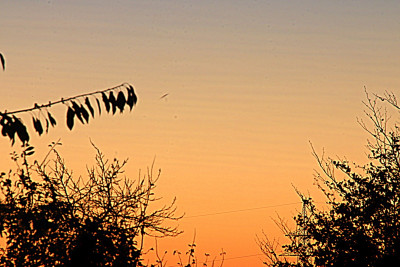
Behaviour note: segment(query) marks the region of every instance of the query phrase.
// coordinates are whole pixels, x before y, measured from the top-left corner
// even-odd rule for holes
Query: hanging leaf
[[[18,136],[20,140],[23,144],[24,145],[28,142],[30,138],[26,127],[19,118],[18,118],[14,116],[13,115],[14,119],[14,126],[16,130]]]
[[[7,136],[7,125],[6,124],[2,124],[2,131],[1,131],[3,136]]]
[[[88,124],[89,120],[89,114],[83,106],[82,104],[80,107],[80,111],[82,115],[82,116],[86,121]]]
[[[13,119],[7,115],[3,114],[0,120],[0,124],[2,127],[2,131],[1,131],[3,136],[8,136],[12,142],[12,146],[15,142],[15,140],[14,138],[16,129],[15,128]]]
[[[82,124],[89,123],[90,117],[95,118],[95,112],[93,104],[92,106],[93,101],[90,101],[90,97],[94,97],[96,101],[98,109],[98,115],[101,115],[102,110],[101,101],[103,101],[106,112],[110,113],[111,108],[113,116],[118,109],[122,114],[125,109],[125,105],[129,106],[131,111],[137,102],[137,97],[132,86],[125,83],[124,84],[98,92],[83,94],[72,97],[66,98],[66,100],[62,98],[58,101],[51,102],[42,105],[36,104],[31,108],[14,112],[2,113],[0,111],[0,126],[1,134],[9,138],[14,145],[16,132],[23,145],[26,145],[30,138],[27,129],[22,120],[12,115],[19,112],[34,111],[40,111],[41,108],[48,108],[55,104],[63,103],[64,104],[68,104],[66,118],[67,127],[72,130],[75,124],[74,120],[76,116]],[[47,110],[47,115],[40,119],[37,116],[32,118],[34,130],[41,136],[44,132],[48,133],[50,126],[54,127],[58,124],[54,116]],[[5,69],[5,61],[3,55],[0,53],[2,68]],[[128,91],[120,91],[123,87]],[[98,97],[101,93],[102,98]]]
[[[33,146],[28,146],[23,152],[24,155],[29,156],[35,153],[34,148]]]
[[[128,89],[127,87],[128,96],[127,101],[126,101],[128,105],[130,108],[131,111],[132,109],[135,104],[136,106],[137,100],[137,96],[135,94],[133,87],[129,85]]]
[[[38,135],[41,135],[43,134],[43,130],[42,123],[38,118],[36,121],[37,128],[37,132],[40,134]]]
[[[100,101],[96,98],[97,105],[98,107],[99,115],[101,115],[101,108]]]
[[[105,105],[107,113],[108,112],[110,111],[110,102],[105,93],[103,91],[102,95],[102,99]]]
[[[26,152],[34,150],[34,147],[33,146],[29,146],[23,151]]]
[[[35,130],[38,131],[36,128],[37,128],[36,118],[34,117],[32,117],[32,122]]]
[[[53,117],[48,111],[47,114],[51,125],[53,128],[56,124],[56,121]]]
[[[94,118],[94,110],[90,102],[88,97],[85,98],[85,103],[89,110],[93,118]]]
[[[14,123],[11,121],[9,121],[8,125],[8,129],[7,134],[12,142],[12,145],[14,145],[15,141],[15,136],[16,130],[14,126]]]
[[[83,120],[81,112],[81,108],[76,102],[72,101],[71,100],[73,111],[74,109],[74,112],[79,120],[80,120],[82,124],[84,124],[84,120]]]
[[[112,91],[111,91],[109,95],[109,102],[110,102],[112,106],[112,110],[113,114],[115,114],[117,106],[116,100],[114,95]]]
[[[49,125],[49,121],[50,120],[46,119],[46,133],[48,133]]]
[[[67,125],[70,130],[72,130],[72,129],[74,125],[74,118],[75,114],[74,110],[70,107],[68,107],[67,114]]]
[[[4,57],[0,52],[0,59],[3,70],[4,72],[5,68],[5,61]]]
[[[34,151],[28,151],[30,152],[26,152],[25,155],[28,156],[32,155],[36,152]]]
[[[7,136],[6,131],[6,117],[7,117],[9,116],[0,114],[1,118],[0,119],[0,124],[2,127],[2,131],[1,131],[3,136]]]
[[[116,102],[117,106],[122,114],[122,112],[123,112],[125,104],[126,104],[126,101],[124,93],[121,90],[118,94]]]
[[[33,124],[36,131],[37,131],[39,135],[40,137],[43,133],[43,128],[41,123],[39,119],[37,119],[34,117],[32,117],[33,120]]]
[[[16,130],[15,128],[13,119],[7,115],[3,114],[2,113],[2,117],[0,120],[0,125],[2,125],[3,126],[2,131],[2,135],[4,136],[8,136],[12,142],[12,146],[15,142],[15,140],[14,138]]]

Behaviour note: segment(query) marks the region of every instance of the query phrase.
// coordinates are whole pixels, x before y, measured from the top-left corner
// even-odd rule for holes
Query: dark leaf
[[[36,129],[37,125],[36,127],[36,118],[34,117],[32,117],[32,122],[35,129]]]
[[[101,108],[100,101],[96,98],[97,105],[98,107],[99,115],[101,115]]]
[[[6,118],[6,115],[0,114],[0,125],[3,126],[5,122]]]
[[[39,119],[37,119],[34,117],[32,117],[33,120],[33,124],[36,131],[38,132],[39,136],[42,134],[43,134],[43,128],[41,123]]]
[[[5,69],[5,61],[4,57],[0,52],[0,59],[2,66],[4,72]]]
[[[107,113],[108,112],[110,111],[110,102],[105,93],[103,91],[102,95],[102,99],[105,105]]]
[[[38,118],[37,121],[38,131],[39,135],[43,134],[43,128],[40,120]]]
[[[34,148],[35,147],[29,146],[22,152],[27,156],[31,155],[35,153]]]
[[[49,121],[50,120],[46,119],[46,133],[48,133],[49,125]]]
[[[3,131],[1,131],[3,136],[7,136],[7,125],[3,125],[2,130]]]
[[[19,138],[23,144],[23,145],[27,142],[28,142],[30,138],[26,127],[19,118],[18,118],[14,116],[13,115],[14,119],[14,126],[16,130],[17,134]]]
[[[89,110],[92,116],[93,118],[94,116],[94,110],[90,102],[88,97],[85,98],[85,103]]]
[[[132,109],[135,104],[136,106],[137,101],[137,97],[132,86],[130,86],[127,88],[128,96],[127,101],[126,101],[128,105],[130,108],[131,111]]]
[[[2,134],[3,136],[7,136],[7,122],[9,117],[6,115],[0,115],[1,116],[0,120],[0,124],[2,127]]]
[[[72,107],[77,117],[81,122],[83,124],[84,124],[84,120],[83,120],[81,112],[81,108],[76,102],[72,101],[71,100],[72,106]]]
[[[37,128],[38,126],[37,125],[37,121],[36,117],[32,117],[32,120],[35,131],[38,132]]]
[[[80,108],[81,113],[83,118],[84,118],[87,123],[89,122],[89,114],[85,108],[84,109],[83,105],[81,105]]]
[[[109,95],[109,102],[110,102],[112,106],[112,110],[113,114],[115,114],[117,106],[116,99],[112,91],[111,91]]]
[[[53,128],[56,124],[56,121],[52,115],[48,112],[47,113],[51,126],[52,124]]]
[[[25,155],[28,156],[32,155],[36,152],[34,151],[29,151],[31,152],[26,152]]]
[[[68,107],[67,114],[67,125],[70,130],[72,130],[72,129],[74,125],[74,118],[75,114],[74,110],[70,107]]]
[[[34,149],[34,147],[33,146],[29,146],[24,150],[26,151],[30,151]]]
[[[7,125],[6,129],[6,133],[12,142],[12,145],[14,145],[15,141],[15,133],[16,131],[15,124],[12,118],[8,117]]]
[[[8,135],[11,141],[11,144],[14,145],[15,141],[15,130],[10,127],[9,130]]]
[[[122,114],[122,112],[123,112],[125,104],[126,104],[126,101],[124,93],[121,90],[118,94],[116,102],[117,106]]]

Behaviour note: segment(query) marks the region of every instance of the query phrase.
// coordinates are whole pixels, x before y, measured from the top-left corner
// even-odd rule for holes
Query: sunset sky
[[[134,179],[155,160],[155,167],[162,170],[156,194],[163,198],[159,204],[167,204],[176,196],[179,214],[187,214],[178,224],[185,233],[177,237],[158,241],[161,251],[186,250],[195,231],[199,260],[203,259],[204,251],[217,256],[222,249],[227,252],[224,266],[262,266],[263,257],[255,241],[262,231],[285,240],[271,219],[279,215],[290,220],[302,206],[293,188],[319,196],[313,182],[313,175],[318,166],[311,153],[310,141],[318,153],[365,162],[367,135],[357,123],[357,118],[364,118],[365,86],[370,93],[382,93],[388,90],[400,95],[400,1],[165,1],[74,1],[17,1],[1,0],[0,5],[0,51],[6,58],[6,70],[0,73],[0,111],[21,109],[79,94],[109,88],[127,81],[134,86],[139,100],[136,108],[130,113],[103,115],[83,126],[79,125],[70,132],[65,125],[65,107],[54,107],[53,111],[59,125],[40,139],[29,127],[38,160],[47,152],[48,144],[60,138],[63,145],[59,149],[74,173],[84,175],[86,168],[94,163],[95,152],[90,145],[89,137],[109,158],[130,159],[125,174]],[[0,171],[6,171],[14,167],[8,155],[11,151],[20,149],[18,144],[12,148],[8,139],[0,138]],[[170,255],[167,266],[176,266],[177,258]],[[31,115],[20,116],[31,127]],[[153,239],[147,239],[147,247],[153,246]]]

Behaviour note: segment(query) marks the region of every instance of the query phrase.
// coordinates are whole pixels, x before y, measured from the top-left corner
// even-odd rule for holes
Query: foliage
[[[32,147],[26,147],[21,155],[14,153],[13,158],[17,165],[17,172],[1,173],[0,178],[1,199],[0,206],[0,233],[7,240],[0,256],[0,265],[7,266],[142,266],[141,259],[144,236],[175,236],[180,233],[176,227],[164,226],[165,220],[176,220],[180,218],[175,216],[175,202],[154,211],[149,210],[149,204],[157,200],[154,196],[155,185],[160,174],[153,178],[153,167],[149,168],[146,175],[139,175],[138,180],[130,180],[126,177],[121,178],[126,161],[121,162],[116,159],[108,161],[96,146],[96,166],[88,169],[87,179],[73,177],[73,173],[67,169],[64,161],[56,150],[58,142],[52,144],[49,153],[42,163],[35,161],[32,165],[28,159],[33,152]],[[51,161],[47,158],[54,156]]]
[[[4,137],[8,137],[14,146],[16,134],[24,146],[28,147],[30,138],[26,127],[21,118],[15,116],[14,114],[31,112],[32,117],[33,127],[39,136],[48,131],[50,126],[55,127],[57,122],[53,116],[47,109],[59,103],[67,105],[66,119],[66,123],[69,130],[73,130],[75,117],[83,124],[89,123],[90,117],[94,118],[95,114],[95,110],[90,102],[95,100],[97,105],[98,115],[101,115],[101,106],[100,97],[108,114],[111,110],[113,115],[116,113],[117,109],[122,113],[127,105],[131,111],[138,101],[133,86],[127,83],[123,84],[103,90],[79,95],[56,101],[50,101],[46,104],[38,105],[37,103],[31,108],[8,112],[0,112],[0,120],[1,132]],[[4,72],[5,68],[5,61],[4,57],[0,52],[0,62]]]
[[[101,115],[101,106],[100,97],[106,111],[114,115],[118,109],[122,113],[127,105],[131,111],[137,101],[137,97],[132,86],[126,83],[100,91],[92,92],[63,99],[45,104],[39,105],[35,103],[32,108],[9,112],[0,112],[0,123],[2,135],[9,138],[14,145],[16,134],[24,146],[27,145],[30,139],[27,129],[21,118],[15,116],[14,114],[30,112],[32,115],[33,126],[38,135],[42,135],[44,132],[48,132],[50,126],[54,127],[57,123],[55,119],[48,109],[54,105],[59,104],[64,104],[67,106],[66,119],[66,123],[69,130],[73,129],[76,119],[80,121],[82,124],[89,123],[90,117],[94,118],[95,114],[95,110],[92,105],[91,101],[96,102],[97,106],[98,115]]]
[[[284,220],[277,221],[280,227],[290,240],[289,244],[282,246],[283,252],[281,256],[277,251],[277,243],[265,236],[259,240],[259,246],[267,257],[267,266],[395,266],[400,260],[400,135],[399,126],[394,122],[391,128],[389,124],[390,118],[385,110],[377,101],[381,100],[393,107],[400,110],[396,98],[393,94],[386,93],[383,97],[377,96],[369,97],[367,93],[366,114],[373,126],[372,130],[360,119],[360,124],[372,137],[367,146],[370,152],[368,157],[369,163],[365,165],[360,166],[345,160],[335,160],[330,158],[320,157],[314,152],[322,171],[315,176],[319,188],[325,196],[328,208],[319,209],[312,198],[299,193],[307,213],[302,212],[294,218],[297,226],[297,231],[291,231]],[[297,256],[297,261],[293,260],[290,256]],[[299,234],[300,229],[304,235]]]

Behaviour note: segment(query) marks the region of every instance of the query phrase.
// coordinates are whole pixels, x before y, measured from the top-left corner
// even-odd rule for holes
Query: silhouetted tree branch
[[[314,176],[318,187],[325,196],[328,208],[322,209],[317,208],[312,198],[306,198],[300,193],[302,200],[306,199],[305,205],[306,213],[300,213],[295,218],[297,229],[290,231],[283,222],[279,223],[286,234],[290,237],[289,244],[282,246],[282,257],[277,252],[276,242],[269,240],[266,235],[257,242],[267,258],[266,265],[271,266],[394,266],[400,261],[400,134],[398,123],[390,121],[390,117],[384,107],[378,103],[379,100],[387,103],[391,106],[399,109],[396,98],[392,93],[386,93],[383,97],[375,95],[371,97],[367,94],[367,99],[364,103],[366,108],[365,112],[372,127],[363,121],[359,120],[361,125],[372,137],[367,146],[369,150],[369,164],[360,166],[345,159],[335,159],[318,156],[313,148],[313,153],[322,171]],[[298,229],[302,230],[303,235],[299,235]],[[285,256],[297,256],[291,259]]]
[[[108,114],[111,110],[113,115],[116,113],[117,109],[122,113],[127,105],[131,110],[137,102],[137,97],[132,86],[126,82],[117,86],[103,90],[82,94],[76,96],[65,98],[44,104],[38,105],[36,102],[33,107],[14,111],[8,111],[0,112],[0,120],[1,132],[3,136],[8,137],[11,141],[13,146],[15,142],[15,136],[16,134],[24,146],[28,147],[30,138],[26,127],[21,118],[15,116],[15,114],[33,112],[32,118],[33,126],[36,132],[40,135],[48,131],[50,126],[54,127],[57,123],[54,117],[47,109],[58,104],[64,104],[68,107],[66,114],[66,122],[67,126],[71,131],[74,126],[75,116],[82,124],[89,123],[90,115],[93,119],[95,115],[95,110],[91,102],[95,100],[97,105],[98,115],[101,115],[101,110],[100,97]],[[5,69],[5,61],[4,57],[0,52],[0,61],[4,72]],[[42,110],[46,110],[46,114],[42,113]]]
[[[153,167],[149,168],[146,174],[135,180],[122,177],[126,161],[112,160],[106,159],[99,149],[93,145],[96,150],[96,166],[88,169],[88,177],[85,179],[81,177],[76,178],[66,166],[64,161],[55,148],[59,143],[52,143],[51,153],[54,157],[51,161],[48,154],[42,163],[35,161],[32,165],[28,159],[31,151],[29,146],[19,155],[14,153],[13,158],[17,165],[17,172],[0,173],[0,234],[6,238],[6,245],[0,257],[0,265],[7,266],[143,266],[141,262],[143,239],[144,235],[161,237],[178,235],[180,231],[175,227],[165,225],[166,221],[181,219],[175,215],[175,199],[171,204],[150,212],[148,210],[151,203],[158,200],[153,193],[161,172],[154,176]]]
[[[48,131],[50,126],[54,127],[57,123],[54,117],[47,109],[58,104],[63,104],[67,106],[66,119],[67,126],[71,131],[77,118],[82,124],[89,123],[90,117],[94,118],[95,114],[95,109],[91,101],[96,101],[98,115],[102,113],[101,102],[102,102],[107,113],[112,112],[113,116],[118,109],[122,113],[127,105],[131,111],[137,101],[137,97],[132,86],[127,83],[123,84],[103,90],[82,94],[64,99],[39,105],[35,103],[33,107],[14,111],[10,111],[0,112],[0,123],[2,135],[8,137],[14,145],[16,134],[24,146],[27,146],[30,139],[27,129],[21,118],[16,117],[15,114],[33,112],[32,120],[35,131],[40,135]],[[43,110],[47,113],[42,112]]]

